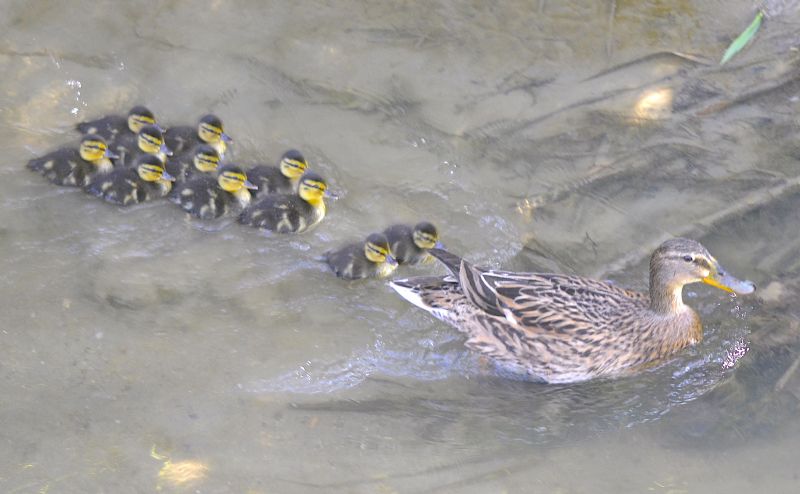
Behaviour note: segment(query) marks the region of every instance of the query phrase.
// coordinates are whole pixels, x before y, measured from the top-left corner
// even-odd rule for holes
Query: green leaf
[[[754,19],[751,23],[729,46],[725,52],[719,64],[723,65],[727,62],[748,44],[758,31],[762,23],[764,16],[763,11],[759,11]]]

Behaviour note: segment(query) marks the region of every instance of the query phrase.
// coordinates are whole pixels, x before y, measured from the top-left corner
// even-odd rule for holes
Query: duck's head
[[[372,262],[378,264],[387,263],[390,265],[397,265],[397,262],[391,254],[389,243],[387,238],[384,234],[378,233],[374,233],[368,236],[364,244],[364,252],[367,259]]]
[[[442,247],[438,240],[438,232],[435,226],[429,222],[424,221],[415,225],[412,235],[414,243],[418,248],[425,250],[437,247],[438,248]]]
[[[292,149],[285,152],[281,158],[279,165],[281,173],[286,177],[290,179],[297,180],[306,172],[308,165],[302,154],[296,150]]]
[[[163,132],[161,128],[155,125],[145,125],[139,130],[137,142],[139,148],[142,152],[155,155],[162,154],[165,156],[170,156],[173,154],[165,144]]]
[[[249,195],[248,189],[257,189],[257,187],[248,180],[246,174],[239,166],[227,165],[219,169],[217,181],[220,187],[224,190],[233,194],[245,192]]]
[[[82,159],[88,162],[96,164],[109,158],[115,157],[109,151],[106,141],[101,136],[90,134],[82,137],[79,148],[79,152]]]
[[[323,200],[326,195],[327,187],[326,181],[317,173],[308,171],[302,175],[298,184],[298,195],[307,202],[315,206],[324,205],[324,201]]]
[[[202,141],[210,144],[214,144],[222,142],[227,143],[233,141],[224,131],[222,122],[220,118],[212,114],[202,116],[198,123],[198,136]]]
[[[682,238],[676,238],[665,241],[652,254],[650,262],[650,284],[651,304],[653,308],[663,311],[673,312],[682,306],[682,287],[687,284],[702,282],[731,293],[748,294],[755,291],[756,287],[752,282],[739,280],[728,273],[710,253],[698,241]]]
[[[156,124],[155,116],[149,109],[141,105],[135,106],[129,111],[127,121],[128,126],[131,132],[138,134],[139,132],[144,126]]]
[[[148,182],[172,182],[176,179],[167,172],[163,164],[158,157],[150,154],[143,154],[138,157],[136,161],[136,169],[139,177]]]
[[[210,173],[216,171],[220,162],[220,157],[218,152],[212,146],[205,144],[203,144],[196,147],[193,158],[193,165],[199,172]]]

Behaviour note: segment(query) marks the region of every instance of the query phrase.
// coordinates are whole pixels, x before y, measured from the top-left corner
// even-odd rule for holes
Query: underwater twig
[[[687,237],[694,238],[702,235],[714,226],[743,215],[788,194],[793,192],[800,187],[800,176],[796,176],[778,185],[773,186],[765,190],[759,190],[737,201],[730,206],[713,213],[676,231],[672,231],[641,245],[628,255],[606,266],[594,274],[594,278],[604,278],[609,273],[618,272],[637,264],[648,258],[655,249],[664,241],[673,237]]]
[[[626,68],[662,58],[675,58],[693,63],[698,65],[709,66],[713,63],[702,57],[686,53],[675,51],[659,51],[661,52],[652,53],[618,65],[606,69],[581,81],[585,82],[593,80]]]

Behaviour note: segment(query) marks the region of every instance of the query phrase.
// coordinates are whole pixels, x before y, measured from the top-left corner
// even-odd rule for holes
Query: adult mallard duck
[[[656,363],[701,340],[703,335],[700,317],[682,301],[682,287],[687,284],[702,282],[729,292],[748,294],[756,290],[753,283],[736,279],[725,272],[715,258],[697,241],[677,238],[666,241],[655,250],[650,261],[650,295],[623,289],[604,282],[569,275],[507,272],[479,268],[444,250],[432,249],[429,253],[445,264],[453,276],[412,278],[392,281],[391,286],[408,301],[467,334],[467,346],[491,357],[501,365],[547,383],[565,383],[630,374]]]

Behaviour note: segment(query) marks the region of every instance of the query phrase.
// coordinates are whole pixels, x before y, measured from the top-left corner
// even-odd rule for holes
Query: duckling
[[[374,233],[367,237],[365,242],[350,244],[338,249],[326,252],[324,256],[325,260],[337,277],[344,279],[353,280],[367,278],[384,278],[393,272],[396,268],[398,263],[391,253],[389,242],[384,234]]]
[[[113,142],[119,137],[129,134],[134,138],[144,125],[154,125],[156,122],[154,114],[147,108],[141,105],[137,105],[132,108],[126,117],[122,115],[108,115],[95,120],[78,123],[75,128],[83,135],[90,134],[95,134],[104,138],[110,145],[113,149]]]
[[[220,156],[224,156],[228,144],[233,140],[224,132],[221,120],[215,115],[209,114],[201,117],[196,127],[186,126],[171,127],[166,130],[165,137],[165,141],[168,147],[176,154],[181,153],[190,149],[195,145],[205,143],[209,144],[216,149]]]
[[[188,152],[175,157],[168,158],[166,165],[166,169],[171,175],[175,177],[177,182],[184,182],[190,179],[216,172],[220,162],[220,157],[218,153],[214,148],[207,144],[201,144],[196,146]]]
[[[264,199],[243,211],[239,217],[239,222],[243,224],[280,233],[302,233],[318,223],[324,218],[326,210],[323,198],[326,194],[327,184],[321,176],[313,172],[306,172],[301,178],[298,185],[298,190],[296,194],[285,194],[267,195]]]
[[[170,199],[185,211],[196,217],[206,220],[221,217],[237,205],[242,208],[246,207],[251,201],[251,190],[256,187],[248,180],[244,171],[238,167],[229,165],[221,168],[216,178],[209,176],[200,176],[178,185],[173,192]]]
[[[278,193],[286,194],[295,192],[300,178],[306,170],[308,165],[302,154],[296,150],[292,149],[285,152],[281,158],[278,166],[262,165],[255,166],[247,171],[248,177],[259,189],[253,194],[255,196]]]
[[[164,164],[168,155],[172,156],[172,151],[165,145],[163,131],[157,125],[146,125],[135,135],[125,135],[116,140],[115,150],[121,158],[117,161],[124,166],[130,167],[135,165],[139,156],[146,154],[151,154],[157,156]]]
[[[170,192],[174,178],[165,170],[164,165],[156,155],[144,154],[137,158],[135,168],[119,168],[107,174],[94,176],[85,189],[87,193],[101,198],[106,201],[124,206],[141,203],[149,200],[165,196]]]
[[[417,224],[413,227],[401,224],[393,225],[387,228],[383,232],[387,237],[392,253],[399,264],[415,264],[432,261],[433,258],[428,254],[428,250],[434,248],[441,248],[442,246],[438,239],[438,233],[436,228],[433,224],[424,221]]]
[[[113,168],[112,158],[117,157],[110,152],[104,139],[98,135],[92,134],[82,138],[78,149],[66,147],[59,149],[39,158],[32,159],[27,164],[28,168],[42,175],[56,185],[84,187],[93,175],[109,173]]]
[[[700,341],[704,335],[698,314],[682,301],[683,285],[702,282],[731,293],[748,294],[757,289],[752,282],[739,280],[724,271],[717,260],[697,241],[675,237],[662,243],[650,257],[650,295],[623,289],[605,282],[569,275],[497,271],[477,267],[444,250],[430,249],[430,253],[447,267],[452,276],[440,277],[419,277],[392,281],[389,285],[408,301],[467,334],[467,347],[485,354],[502,364],[538,380],[550,383],[572,383],[602,377],[615,377],[631,374],[651,366]]]

